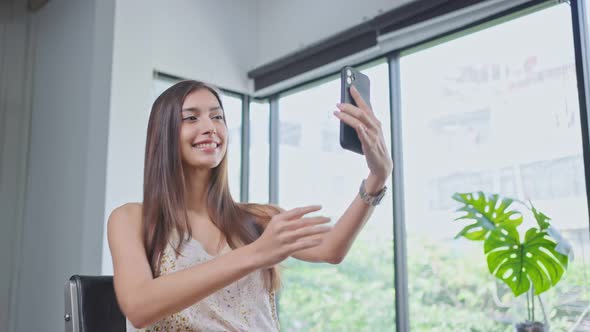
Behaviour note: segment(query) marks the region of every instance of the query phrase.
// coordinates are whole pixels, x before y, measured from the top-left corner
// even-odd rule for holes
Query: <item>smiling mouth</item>
[[[193,144],[192,147],[197,149],[200,150],[213,150],[218,148],[220,144],[216,143],[201,143],[199,144]]]

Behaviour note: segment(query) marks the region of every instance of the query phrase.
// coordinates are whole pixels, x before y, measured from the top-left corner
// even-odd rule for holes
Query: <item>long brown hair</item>
[[[186,182],[184,176],[180,145],[181,110],[185,99],[191,92],[202,89],[210,91],[217,99],[223,110],[223,105],[219,94],[215,88],[202,82],[188,80],[179,82],[166,90],[157,98],[152,107],[149,119],[145,151],[143,199],[143,238],[146,252],[154,278],[159,275],[162,254],[174,234],[178,235],[179,241],[173,244],[173,248],[178,256],[181,248],[191,238],[191,229],[188,218],[185,191]],[[261,235],[264,226],[279,210],[273,206],[256,204],[244,204],[235,202],[231,196],[228,184],[228,160],[226,151],[225,155],[217,167],[213,168],[207,190],[207,207],[210,218],[222,233],[222,242],[224,238],[232,249],[251,243]],[[280,278],[277,266],[268,269],[264,275],[266,287],[270,290],[280,287]]]

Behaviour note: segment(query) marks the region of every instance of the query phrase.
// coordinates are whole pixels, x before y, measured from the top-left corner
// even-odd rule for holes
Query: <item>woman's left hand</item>
[[[358,107],[351,104],[336,104],[340,111],[334,111],[336,117],[356,130],[362,145],[362,149],[366,159],[368,167],[372,175],[381,182],[385,182],[393,170],[393,163],[386,146],[382,129],[382,124],[376,117],[370,106],[364,101],[357,89],[353,85],[350,89],[351,94],[355,101]]]

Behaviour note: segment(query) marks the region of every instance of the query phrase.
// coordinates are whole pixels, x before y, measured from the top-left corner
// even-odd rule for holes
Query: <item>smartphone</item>
[[[366,103],[370,106],[370,81],[368,77],[351,66],[346,66],[341,69],[341,103],[348,103],[357,106],[350,92],[350,87],[355,86]],[[361,142],[355,129],[342,121],[340,121],[340,144],[344,149],[349,150],[362,155],[363,154]]]

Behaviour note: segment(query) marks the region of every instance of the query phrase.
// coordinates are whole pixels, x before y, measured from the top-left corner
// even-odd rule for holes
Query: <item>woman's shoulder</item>
[[[130,202],[115,208],[110,214],[108,222],[108,226],[109,230],[114,229],[124,231],[141,231],[142,215],[142,203]]]
[[[107,227],[107,237],[113,263],[114,271],[127,270],[123,275],[131,274],[136,275],[136,273],[145,273],[146,278],[148,274],[144,272],[150,270],[145,268],[146,263],[143,259],[139,260],[137,258],[145,258],[146,254],[142,233],[142,209],[141,204],[133,203],[128,203],[113,209],[109,217]],[[128,280],[124,283],[132,282]],[[122,277],[118,277],[120,281]]]
[[[124,215],[128,217],[130,217],[141,216],[142,210],[142,203],[136,202],[130,202],[122,205],[113,209],[112,213],[110,214]]]

